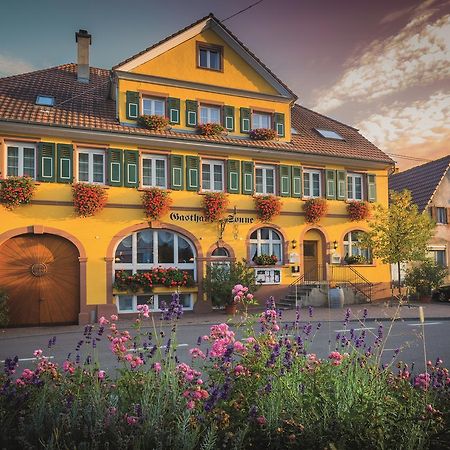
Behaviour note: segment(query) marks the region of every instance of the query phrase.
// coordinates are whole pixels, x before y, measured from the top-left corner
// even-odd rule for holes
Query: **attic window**
[[[197,42],[197,67],[207,69],[218,71],[222,71],[222,61],[223,49],[221,46],[217,46],[209,44]]]
[[[45,106],[54,106],[55,102],[55,98],[51,96],[39,95],[38,95],[36,99],[36,105]]]
[[[316,131],[323,137],[329,139],[345,140],[340,134],[336,132],[331,130],[321,129],[315,128]]]

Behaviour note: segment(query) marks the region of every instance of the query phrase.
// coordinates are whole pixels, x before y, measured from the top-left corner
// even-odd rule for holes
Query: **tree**
[[[428,243],[433,234],[435,225],[427,213],[419,213],[417,205],[413,204],[410,191],[406,190],[400,192],[390,191],[390,203],[388,209],[379,204],[374,209],[372,217],[368,222],[369,230],[362,239],[361,246],[368,246],[371,250],[373,257],[380,259],[385,263],[397,264],[398,270],[398,289],[400,294],[401,277],[400,268],[401,264],[425,259]]]

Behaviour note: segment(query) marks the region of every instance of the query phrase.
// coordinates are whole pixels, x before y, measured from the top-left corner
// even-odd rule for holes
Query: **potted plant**
[[[322,198],[311,198],[306,200],[303,206],[303,209],[305,213],[305,218],[306,222],[314,224],[320,221],[321,218],[327,214],[328,206],[326,200]]]
[[[0,201],[6,209],[11,210],[20,205],[28,204],[30,203],[35,190],[35,184],[31,177],[17,177],[13,176],[2,180],[0,180]]]
[[[367,219],[370,217],[370,206],[369,202],[365,201],[352,201],[347,204],[347,210],[350,221],[359,221]]]
[[[107,194],[105,189],[101,186],[93,184],[83,183],[77,183],[72,186],[73,200],[74,206],[76,213],[79,217],[88,217],[93,216],[103,209],[107,202]]]
[[[154,187],[144,190],[141,199],[145,214],[148,220],[158,220],[168,212],[172,203],[172,199],[170,197],[170,193],[166,190]]]
[[[250,131],[249,135],[252,140],[262,140],[267,141],[274,140],[277,136],[277,134],[275,130],[268,128],[258,128]]]
[[[269,266],[277,264],[278,260],[277,256],[275,255],[262,254],[253,258],[253,262],[257,265],[262,266]]]
[[[222,134],[227,131],[225,129],[222,125],[215,123],[207,123],[203,124],[199,124],[197,127],[198,132],[202,135],[207,136],[217,136]]]
[[[155,131],[160,131],[168,128],[169,124],[168,118],[158,115],[143,115],[138,118],[138,124],[143,127]]]
[[[426,260],[407,270],[404,281],[406,286],[412,289],[421,301],[426,302],[431,301],[431,291],[442,284],[447,274],[447,269],[431,260]]]
[[[257,216],[261,222],[270,222],[272,219],[280,214],[282,205],[281,199],[273,195],[258,195],[254,197],[255,208]]]
[[[362,264],[368,264],[369,262],[364,256],[360,255],[350,255],[346,254],[344,258],[344,262],[349,265]]]
[[[220,220],[226,212],[229,202],[228,198],[226,194],[222,192],[207,192],[203,197],[203,211],[205,219],[209,222],[216,222]]]

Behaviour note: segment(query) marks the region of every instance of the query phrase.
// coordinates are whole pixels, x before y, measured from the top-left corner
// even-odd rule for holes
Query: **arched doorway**
[[[75,245],[65,238],[50,234],[24,234],[12,237],[3,243],[0,247],[0,287],[6,291],[9,298],[8,302],[10,321],[10,325],[32,325],[77,323],[80,310],[80,272],[79,253]]]
[[[303,235],[303,253],[302,257],[303,261],[303,272],[305,281],[321,281],[326,279],[326,267],[325,263],[326,259],[326,248],[325,239],[322,233],[317,229],[310,229]]]

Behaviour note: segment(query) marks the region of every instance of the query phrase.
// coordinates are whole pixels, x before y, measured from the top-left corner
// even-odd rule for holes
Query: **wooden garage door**
[[[47,234],[37,235],[27,234],[12,238],[0,246],[0,287],[6,290],[9,297],[10,325],[34,325],[76,323],[78,319],[80,296],[80,282],[78,252],[77,248],[69,241],[58,236]]]

